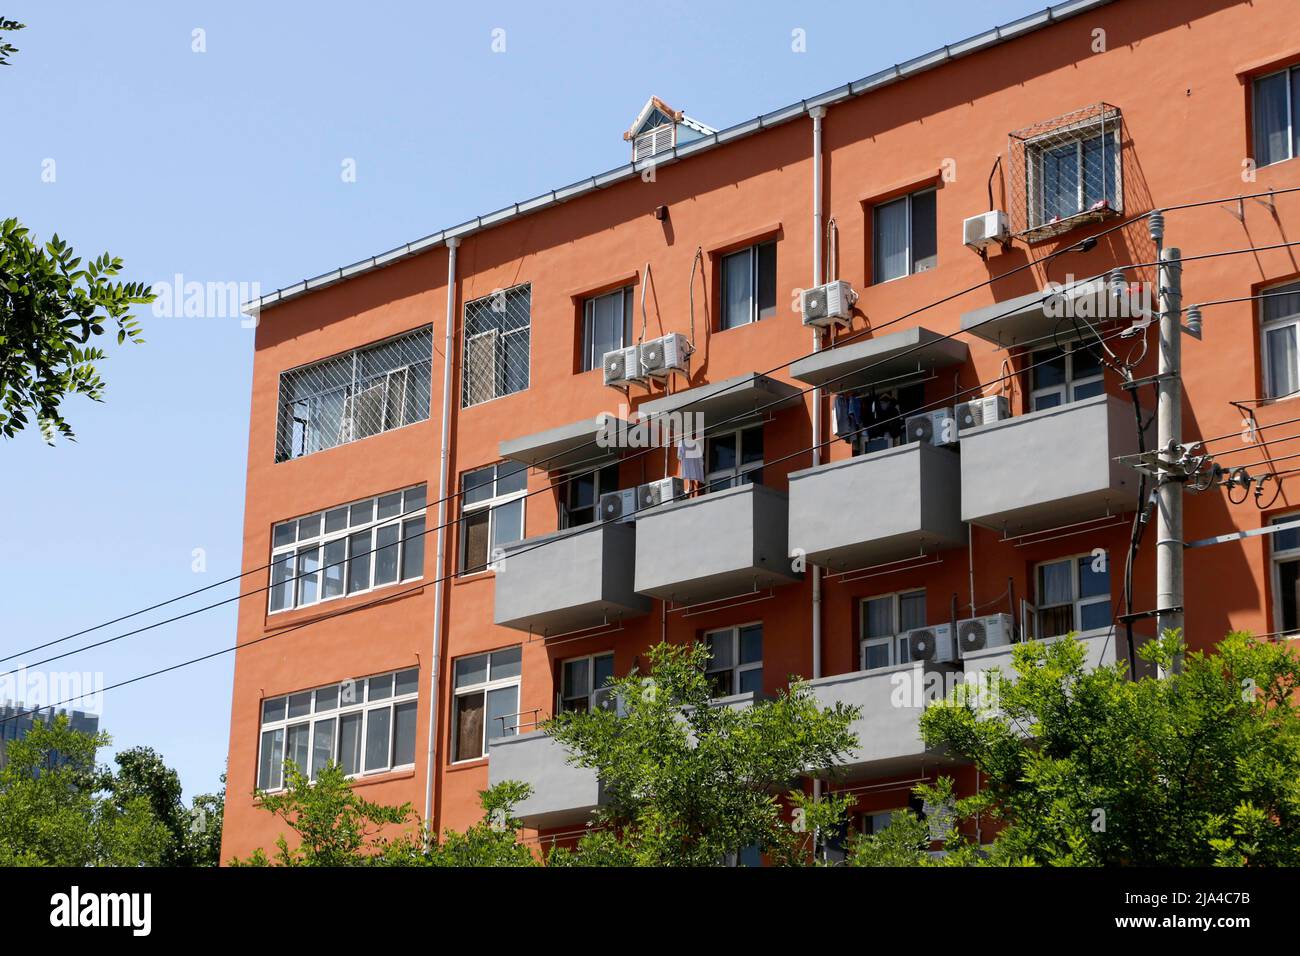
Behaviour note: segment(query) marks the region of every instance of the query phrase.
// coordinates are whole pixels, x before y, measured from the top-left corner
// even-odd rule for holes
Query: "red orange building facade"
[[[1154,385],[1126,389],[1114,366],[1128,361],[1135,381],[1155,374],[1155,327],[1120,336],[1142,318],[1089,315],[1099,287],[1077,281],[1156,258],[1147,213],[1164,209],[1164,246],[1182,249],[1182,305],[1207,303],[1200,334],[1183,340],[1183,440],[1203,440],[1222,466],[1249,465],[1250,484],[1187,493],[1185,540],[1259,529],[1299,509],[1300,483],[1287,480],[1300,437],[1299,284],[1300,174],[1300,7],[1292,0],[1085,1],[1060,6],[720,132],[652,99],[627,137],[636,162],[263,298],[254,361],[243,566],[260,590],[240,600],[223,859],[271,845],[282,829],[252,794],[282,785],[285,758],[308,769],[339,760],[368,800],[412,804],[438,828],[465,828],[480,817],[476,793],[498,779],[525,778],[536,790],[521,812],[539,846],[581,833],[600,787],[534,729],[558,707],[598,706],[604,678],[629,673],[657,641],[708,641],[719,695],[740,704],[809,676],[820,699],[862,704],[861,747],[831,786],[856,792],[864,828],[906,804],[912,783],[944,772],[977,783],[916,738],[917,702],[897,698],[914,675],[958,676],[1007,661],[1010,641],[1080,631],[1095,662],[1125,657],[1124,580],[1140,486],[1137,471],[1113,459],[1139,451],[1131,394],[1150,419]],[[1233,628],[1276,635],[1296,630],[1300,540],[1286,531],[1186,551],[1186,630],[1191,645],[1205,648]],[[703,418],[702,462],[687,449],[608,447],[598,416],[665,415],[679,410]],[[847,320],[827,328],[803,322],[818,281],[845,280],[857,297]],[[1132,609],[1155,609],[1155,538],[1148,526],[1133,563]],[[659,479],[686,474],[704,479],[690,498]],[[1154,274],[1141,264],[1125,273],[1133,293]],[[1065,296],[1043,300],[1048,283],[1073,283]],[[642,378],[646,362],[683,371]]]

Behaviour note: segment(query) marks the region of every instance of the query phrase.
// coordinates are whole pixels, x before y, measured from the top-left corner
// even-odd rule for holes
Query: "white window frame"
[[[1296,64],[1253,78],[1251,86],[1251,152],[1257,167],[1270,166],[1296,158],[1300,149],[1300,132],[1295,125],[1295,116],[1294,89],[1296,81],[1295,74],[1300,73],[1300,64]],[[1287,94],[1286,114],[1287,118],[1287,137],[1288,151],[1286,156],[1281,159],[1265,162],[1256,153],[1258,90],[1260,83],[1280,75],[1285,76],[1284,84]]]
[[[1265,396],[1270,399],[1289,397],[1294,391],[1286,392],[1278,394],[1273,378],[1268,337],[1270,332],[1291,327],[1295,337],[1297,358],[1296,379],[1300,383],[1300,311],[1289,315],[1266,319],[1264,315],[1268,300],[1260,300],[1258,305],[1260,320],[1260,352],[1262,360]],[[1260,290],[1264,293],[1295,292],[1300,293],[1300,282],[1294,279]]]
[[[461,509],[458,576],[466,576],[493,571],[497,559],[494,553],[494,543],[498,509],[519,499],[526,499],[528,493],[527,484],[527,468],[515,462],[502,462],[467,470],[461,473]],[[485,565],[468,567],[468,517],[485,510],[489,511],[487,534],[488,551]],[[481,501],[467,503],[465,493],[465,479],[468,475],[488,470],[493,469],[492,489],[494,495]],[[517,466],[524,476],[524,488],[498,495],[495,488],[500,480],[500,468],[506,464]],[[527,504],[525,500],[520,509],[520,536],[516,541],[523,540],[527,524]]]
[[[937,187],[931,186],[875,204],[872,208],[872,284],[877,285],[895,281],[932,270],[937,267],[938,245],[938,232]],[[880,274],[878,253],[880,245],[879,214],[881,210],[900,203],[906,203],[906,230],[907,266],[905,272],[900,275],[887,278],[883,278]],[[933,193],[935,197],[935,229],[936,245],[933,264],[919,268],[916,266],[913,232],[914,217],[913,206],[914,197]]]
[[[1084,145],[1093,139],[1112,137],[1114,152],[1114,203],[1107,207],[1119,214],[1123,208],[1122,149],[1121,128],[1116,115],[1113,128],[1104,128],[1100,133],[1095,119],[1083,120],[1073,128],[1058,129],[1029,140],[1024,144],[1026,160],[1026,220],[1031,231],[1058,222],[1065,222],[1090,211],[1085,205],[1087,184],[1084,172]],[[1074,213],[1054,219],[1045,218],[1046,197],[1043,192],[1044,188],[1042,166],[1046,155],[1072,142],[1076,150],[1078,178]],[[1106,199],[1107,190],[1103,188],[1102,198]],[[1068,138],[1062,138],[1062,134],[1069,134]]]
[[[755,671],[760,673],[760,686],[763,667],[763,657],[756,662],[741,663],[740,655],[741,647],[741,631],[757,626],[760,633],[760,642],[765,640],[763,623],[760,619],[726,627],[710,629],[702,633],[701,638],[707,647],[711,639],[721,635],[728,635],[731,642],[732,666],[714,668],[706,664],[705,676],[709,677],[714,674],[730,674],[731,692],[725,696],[733,696],[748,692],[740,690],[742,674]]]
[[[1072,626],[1070,631],[1084,632],[1082,625],[1083,608],[1099,604],[1106,606],[1108,610],[1112,607],[1112,594],[1109,588],[1106,594],[1087,597],[1080,597],[1080,560],[1092,561],[1096,556],[1091,552],[1085,552],[1038,562],[1033,567],[1034,601],[1034,635],[1040,639],[1050,639],[1064,634],[1047,634],[1044,625],[1043,613],[1060,608],[1072,607]],[[1048,605],[1043,604],[1042,568],[1065,563],[1071,564],[1071,601]],[[1108,577],[1110,573],[1110,556],[1108,550],[1105,557]]]
[[[1049,395],[1059,395],[1062,399],[1057,405],[1048,407],[1058,408],[1093,396],[1075,397],[1075,390],[1083,386],[1102,383],[1102,393],[1104,393],[1104,365],[1095,373],[1076,378],[1074,374],[1074,352],[1087,346],[1081,341],[1064,343],[1060,348],[1064,355],[1065,363],[1064,381],[1058,385],[1031,388],[1029,400],[1030,411],[1045,410],[1038,408],[1038,400]],[[1056,346],[1030,351],[1027,356],[1031,386],[1036,379],[1040,363],[1046,360],[1049,352],[1056,351]]]
[[[426,528],[407,528],[426,521],[427,513],[427,490],[425,484],[418,484],[274,524],[271,533],[272,547],[267,594],[267,614],[278,614],[328,601],[356,595],[422,578]],[[379,529],[394,526],[398,529],[396,548],[397,575],[395,580],[375,583]],[[328,563],[341,570],[342,588],[341,593],[325,596],[326,547],[341,541],[343,545],[343,564]],[[364,554],[368,563],[366,586],[353,589],[351,585],[353,558],[362,556],[362,551],[353,552],[353,536],[369,533],[369,543]],[[408,547],[420,548],[420,573],[408,576],[404,574]],[[299,577],[299,562],[303,552],[316,549],[316,568],[307,576]],[[398,495],[398,513],[384,518],[377,518],[380,500]],[[326,532],[327,516],[346,510],[346,519],[342,528]],[[369,505],[370,520],[353,525],[351,521],[352,509]],[[294,525],[294,540],[277,546],[275,540],[277,530]],[[277,589],[287,583],[290,598],[283,607],[276,607]],[[319,521],[319,532],[303,537],[302,527]],[[315,598],[302,600],[303,590],[314,586]],[[277,575],[287,566],[286,579],[277,582]],[[413,507],[417,492],[424,505]]]
[[[718,325],[719,331],[725,331],[753,324],[765,318],[775,317],[776,312],[776,302],[765,310],[760,305],[760,258],[759,251],[761,247],[771,246],[774,277],[777,266],[777,240],[773,238],[756,242],[743,248],[733,250],[720,256],[718,264],[720,316]],[[726,324],[729,315],[726,286],[727,262],[741,256],[748,256],[750,279],[750,294],[749,315],[745,321],[730,325]]]
[[[396,765],[392,763],[396,744],[396,712],[399,705],[417,703],[416,727],[418,732],[419,667],[399,669],[266,698],[258,702],[259,724],[255,778],[259,789],[269,793],[284,790],[284,764],[289,758],[287,746],[289,729],[308,727],[307,767],[299,767],[313,782],[318,774],[312,764],[315,754],[318,723],[333,719],[330,750],[332,763],[341,763],[341,723],[343,717],[359,713],[362,717],[357,771],[347,774],[349,780],[414,767],[415,746],[413,741],[411,761]],[[366,769],[370,714],[385,709],[389,711],[387,758],[383,767]],[[278,769],[279,783],[272,787],[263,787],[261,777],[262,762],[267,733],[281,733],[281,763]],[[386,698],[369,699],[369,681],[388,678],[395,692],[397,675],[415,672],[415,690],[400,695],[391,694]],[[303,694],[312,696],[307,715],[288,717],[288,701]],[[285,711],[283,718],[268,721],[263,719],[266,704],[283,700]],[[334,690],[336,703],[331,707],[318,700],[318,693]],[[360,697],[345,703],[346,696]]]
[[[586,297],[583,302],[582,344],[583,342],[582,371],[589,371],[602,368],[604,354],[596,355],[593,350],[595,346],[595,313],[596,305],[599,301],[621,295],[623,316],[621,338],[615,349],[625,348],[633,344],[633,316],[634,286],[628,285],[603,293]]]
[[[518,735],[521,712],[517,710],[512,716],[516,718],[515,724],[498,737],[489,736],[489,722],[487,714],[487,695],[491,691],[512,687],[516,689],[516,708],[520,708],[522,667],[522,645],[512,645],[472,654],[463,655],[453,660],[451,669],[452,681],[451,735],[450,748],[452,755],[451,764],[463,764],[490,758],[490,741]],[[457,751],[459,743],[459,700],[465,696],[481,695],[483,699],[483,733],[478,756],[460,757]],[[461,686],[456,685],[456,666],[459,662],[478,657],[487,657],[487,680]],[[492,658],[495,654],[515,650],[520,653],[519,673],[501,678],[494,678]]]
[[[750,483],[763,484],[761,473],[756,481],[748,477],[743,483],[740,479],[756,471],[761,472],[765,464],[766,442],[765,425],[761,422],[732,428],[718,434],[706,437],[706,446],[704,450],[704,464],[707,469],[713,443],[723,439],[734,439],[736,451],[735,463],[732,467],[708,471],[705,476],[705,490],[715,491]],[[764,457],[757,462],[743,463],[744,451],[744,433],[757,429],[762,438],[764,446]],[[728,483],[715,487],[715,483],[724,481]]]
[[[1297,600],[1297,620],[1295,628],[1289,629],[1285,627],[1282,598],[1281,565],[1288,563],[1300,563],[1300,545],[1294,548],[1279,549],[1275,546],[1278,539],[1276,532],[1269,536],[1270,570],[1272,588],[1273,632],[1281,637],[1289,637],[1300,633],[1300,599]],[[1300,511],[1272,517],[1268,524],[1273,525],[1300,520]]]
[[[905,639],[905,633],[914,628],[904,628],[902,617],[902,603],[904,598],[920,598],[924,611],[926,599],[926,587],[902,589],[891,593],[866,596],[859,599],[859,670],[878,670],[910,662],[910,648]],[[892,634],[871,636],[867,635],[868,617],[865,606],[870,603],[890,599],[892,603],[891,617],[894,630]],[[867,668],[867,648],[885,646],[889,651],[889,663],[879,667]],[[927,627],[928,615],[923,613],[923,621],[913,627]]]
[[[569,702],[582,700],[586,702],[586,709],[590,712],[590,698],[602,685],[597,685],[595,681],[595,661],[609,659],[610,673],[614,674],[614,651],[606,651],[565,659],[560,662],[559,678],[559,688],[557,692],[556,709],[557,713],[572,709],[565,706]],[[587,687],[584,693],[565,694],[567,689],[565,683],[568,665],[586,661],[587,665]]]

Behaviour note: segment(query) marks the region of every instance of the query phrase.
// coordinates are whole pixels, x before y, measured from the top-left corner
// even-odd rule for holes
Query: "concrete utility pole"
[[[1163,248],[1164,221],[1162,213],[1154,212],[1149,218],[1150,232],[1158,250],[1159,344],[1157,423],[1158,431],[1157,453],[1172,458],[1181,455],[1181,256],[1179,248]],[[1158,476],[1157,549],[1157,575],[1156,602],[1158,633],[1184,626],[1184,552],[1183,529],[1184,480],[1181,473],[1162,470]],[[1174,669],[1182,669],[1180,660]]]

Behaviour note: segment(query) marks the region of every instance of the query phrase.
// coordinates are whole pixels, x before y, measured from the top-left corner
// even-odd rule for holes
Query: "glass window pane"
[[[755,668],[749,670],[741,671],[739,675],[739,688],[738,693],[761,693],[763,689],[762,668]]]
[[[333,760],[334,752],[334,739],[335,717],[315,721],[312,748],[310,779],[316,780],[320,772]]]
[[[740,648],[740,661],[741,665],[761,662],[763,657],[763,631],[761,625],[751,625],[741,628],[739,640]]]
[[[1057,407],[1062,404],[1063,398],[1062,393],[1060,390],[1033,396],[1032,402],[1034,411],[1043,410]]]
[[[917,591],[903,594],[899,596],[900,615],[900,630],[905,631],[925,626],[926,622],[926,596],[924,591]]]
[[[873,245],[874,255],[874,281],[878,283],[897,278],[908,274],[908,217],[907,198],[903,198],[876,207],[874,217],[875,228]]]
[[[490,656],[491,660],[491,668],[490,679],[494,681],[519,676],[521,663],[521,647],[516,646],[493,652]]]
[[[707,670],[717,670],[730,669],[735,666],[734,641],[734,631],[728,630],[711,633],[705,636],[706,641],[712,658]]]
[[[471,504],[488,500],[493,496],[493,485],[495,470],[492,466],[464,473],[462,477],[463,504]]]
[[[913,273],[929,270],[937,264],[936,190],[929,190],[913,195],[911,199],[911,219],[912,269]]]
[[[1108,627],[1111,623],[1111,608],[1109,602],[1094,602],[1094,603],[1082,605],[1079,610],[1080,614],[1080,630],[1094,630]]]
[[[294,560],[293,551],[273,558],[271,573],[270,611],[276,611],[286,609],[292,605],[293,588],[292,571]]]
[[[377,550],[374,557],[375,566],[374,577],[375,585],[388,584],[398,579],[398,542],[400,534],[400,525],[396,522],[384,525],[380,525],[375,529]]]
[[[1105,558],[1097,559],[1090,556],[1078,559],[1080,580],[1079,587],[1079,598],[1085,598],[1109,595],[1110,591],[1109,560]],[[1100,564],[1100,571],[1093,567]]]
[[[310,724],[304,723],[287,727],[286,750],[286,759],[292,762],[300,772],[309,772],[309,754]]]
[[[523,536],[524,499],[520,498],[492,509],[492,545],[494,550],[521,540]]]
[[[339,696],[340,706],[346,706],[363,702],[364,698],[364,679],[347,679],[339,684]]]
[[[866,600],[863,605],[863,620],[866,637],[873,638],[891,636],[896,633],[894,604],[894,600],[892,596]]]
[[[312,692],[308,691],[290,695],[288,698],[288,716],[290,719],[307,715],[311,712],[312,702]]]
[[[863,669],[871,669],[890,666],[890,648],[887,642],[864,645],[863,656]]]
[[[1046,150],[1041,153],[1040,166],[1042,177],[1042,214],[1038,224],[1066,218],[1079,212],[1079,143],[1074,142]]]
[[[365,769],[369,771],[387,768],[390,763],[390,748],[391,709],[386,706],[367,711]]]
[[[280,728],[262,733],[258,775],[258,788],[265,790],[277,789],[282,785],[284,729]]]
[[[488,562],[488,534],[490,521],[488,508],[465,515],[462,521],[462,561],[460,569],[462,573],[474,573],[484,570]]]
[[[614,654],[606,654],[595,657],[593,661],[593,689],[598,689],[605,686],[614,675]]]
[[[456,696],[456,745],[453,759],[458,760],[474,759],[483,755],[483,721],[484,695],[480,692]]]
[[[397,705],[394,709],[394,737],[392,766],[403,766],[413,764],[414,760],[417,719],[417,705],[415,701]]]
[[[331,533],[344,530],[348,525],[348,521],[349,507],[340,507],[327,512],[325,516],[325,533]]]
[[[318,572],[320,563],[319,559],[320,551],[319,546],[298,551],[297,572],[298,597],[297,604],[302,605],[311,603],[319,599],[319,577]]]
[[[421,577],[423,573],[425,546],[425,517],[404,521],[402,528],[403,541],[402,550],[402,571],[401,576],[404,580]]]
[[[736,434],[729,434],[711,438],[707,442],[708,473],[712,474],[716,472],[732,470],[736,467]]]
[[[725,256],[722,261],[722,294],[721,329],[730,329],[751,322],[753,307],[753,300],[751,250],[747,249],[740,252]]]
[[[1103,368],[1099,352],[1090,347],[1078,346],[1071,351],[1071,374],[1073,379],[1077,380],[1102,374]]]
[[[487,678],[488,655],[483,654],[470,657],[460,658],[454,663],[454,685],[458,688],[486,682]]]
[[[363,718],[360,712],[341,715],[339,726],[338,762],[346,774],[354,774],[360,771],[361,739]]]
[[[315,693],[315,705],[314,710],[318,713],[335,709],[338,705],[338,699],[339,685],[331,685],[330,686],[317,689]]]
[[[1290,157],[1290,120],[1287,114],[1288,77],[1286,71],[1256,80],[1254,87],[1254,149],[1256,164],[1260,166],[1282,161]]]
[[[1281,631],[1290,632],[1300,629],[1300,561],[1287,561],[1278,563],[1278,579],[1281,619],[1276,625]]]
[[[757,315],[760,319],[772,317],[776,312],[777,287],[776,282],[776,242],[767,242],[759,245],[757,251]]]
[[[568,698],[587,695],[590,691],[589,678],[589,662],[586,658],[572,661],[564,662],[562,670],[562,697]]]
[[[398,672],[395,676],[395,683],[394,696],[400,696],[416,693],[418,686],[418,678],[419,672],[417,668],[410,669]]]
[[[402,496],[400,492],[397,492],[382,496],[378,500],[378,509],[377,518],[381,520],[398,516],[401,512],[402,504]]]
[[[1031,353],[1030,360],[1032,364],[1031,373],[1031,389],[1036,390],[1058,386],[1066,382],[1066,355],[1062,350],[1053,348]]]
[[[346,559],[346,551],[347,541],[345,537],[328,541],[324,548],[324,569],[323,596],[327,598],[342,595],[345,591]]]
[[[1039,566],[1039,575],[1037,600],[1040,607],[1073,602],[1073,592],[1072,571],[1071,562],[1063,561]]]
[[[527,467],[520,462],[504,462],[497,466],[496,496],[501,496],[512,493],[525,491],[527,486]]]
[[[486,722],[488,745],[490,750],[490,740],[516,735],[520,719],[518,712],[518,686],[511,686],[487,691],[487,707]]]
[[[266,723],[278,721],[284,719],[286,704],[286,698],[282,697],[268,699],[263,701],[262,714],[262,722]]]
[[[416,487],[408,489],[404,492],[403,509],[403,514],[409,514],[413,512],[426,507],[426,485],[420,485]]]
[[[296,522],[290,521],[274,526],[273,535],[273,547],[280,547],[294,542],[296,538]]]
[[[1294,529],[1276,532],[1272,536],[1272,549],[1274,553],[1288,551],[1300,547],[1300,530]],[[1289,523],[1300,520],[1300,515],[1294,514],[1274,518],[1271,523],[1275,525]]]
[[[1290,318],[1300,318],[1300,283],[1292,283],[1287,285],[1271,288],[1265,290],[1266,298],[1262,299],[1262,311],[1263,319],[1267,322]],[[1300,70],[1295,74],[1300,78]]]
[[[741,466],[764,462],[764,430],[761,425],[744,430],[740,435],[741,443]]]
[[[365,501],[356,503],[350,506],[350,525],[357,526],[369,523],[373,520],[373,515],[374,503],[373,498]]]
[[[367,701],[373,701],[383,700],[392,696],[393,690],[393,674],[389,673],[368,678],[368,692]]]
[[[1063,635],[1075,630],[1074,617],[1074,607],[1072,603],[1046,609],[1039,609],[1040,630],[1039,638],[1049,638]]]
[[[1103,380],[1097,380],[1095,381],[1072,386],[1072,401],[1077,401],[1103,394],[1105,389]]]
[[[370,570],[372,533],[367,531],[352,534],[349,539],[350,558],[348,568],[348,587],[349,593],[370,588]]]
[[[1297,353],[1296,326],[1290,325],[1271,329],[1266,332],[1266,342],[1269,397],[1281,397],[1295,392],[1300,386],[1300,381],[1297,376]]]
[[[322,514],[315,514],[298,520],[298,541],[319,537],[321,530]]]

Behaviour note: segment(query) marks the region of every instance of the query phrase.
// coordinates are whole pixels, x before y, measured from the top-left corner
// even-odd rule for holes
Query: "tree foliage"
[[[1108,866],[1300,865],[1300,716],[1294,698],[1300,683],[1300,664],[1290,647],[1232,633],[1211,652],[1186,652],[1181,672],[1173,672],[1176,657],[1185,650],[1180,634],[1169,633],[1143,647],[1142,656],[1169,675],[1129,681],[1124,663],[1086,670],[1084,646],[1075,640],[1026,644],[1013,649],[1017,681],[999,677],[1000,711],[983,715],[967,704],[950,703],[929,708],[920,721],[925,741],[975,763],[981,774],[981,793],[955,802],[956,820],[997,831],[986,856],[965,837],[952,837],[946,846],[955,852],[945,863],[971,863]],[[908,856],[903,819],[896,834],[862,845],[852,861],[869,866],[889,858],[894,864],[930,862],[922,848]],[[891,858],[885,845],[902,849]],[[943,796],[930,790],[927,800]]]

